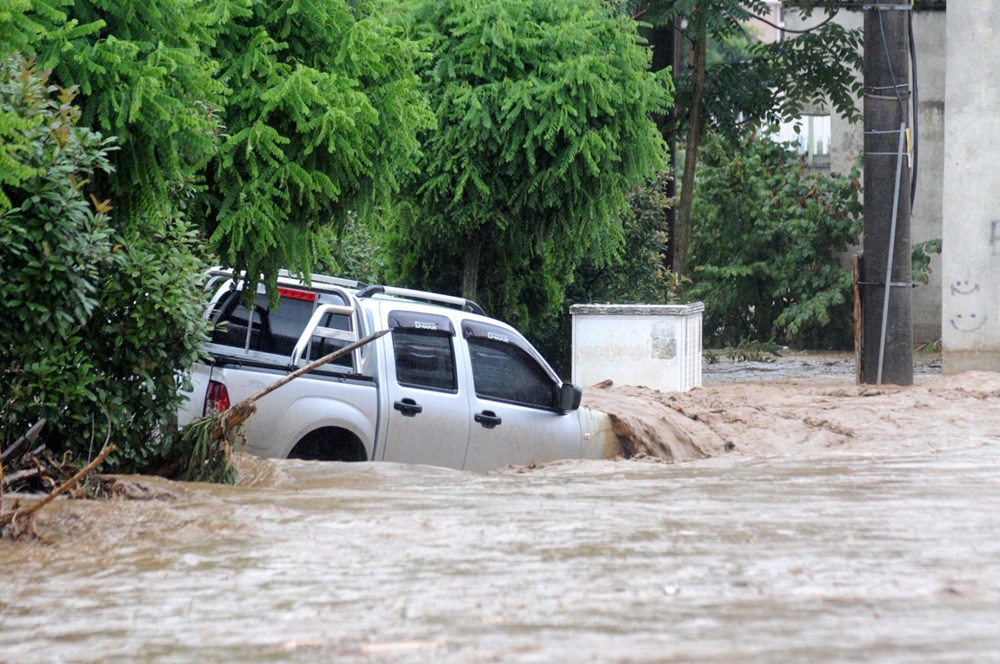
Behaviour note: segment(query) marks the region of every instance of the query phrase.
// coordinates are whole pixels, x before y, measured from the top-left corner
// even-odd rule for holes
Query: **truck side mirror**
[[[570,412],[578,409],[580,405],[582,397],[582,389],[577,385],[569,383],[564,383],[560,386],[558,398],[557,410],[562,413]]]

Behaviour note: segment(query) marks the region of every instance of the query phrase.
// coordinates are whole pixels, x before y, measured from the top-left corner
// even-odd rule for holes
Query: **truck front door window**
[[[554,403],[554,384],[544,369],[522,349],[510,343],[485,337],[474,336],[468,338],[475,391],[478,398],[493,399],[524,405],[546,408],[552,408]]]

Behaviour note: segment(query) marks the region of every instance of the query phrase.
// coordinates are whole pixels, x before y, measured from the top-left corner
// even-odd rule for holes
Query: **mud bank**
[[[950,376],[917,374],[916,384],[910,387],[855,385],[853,376],[837,371],[821,378],[781,377],[771,380],[724,382],[683,393],[665,393],[639,386],[614,386],[604,389],[592,388],[585,391],[584,405],[608,413],[627,455],[643,455],[674,461],[688,461],[728,454],[764,457],[839,452],[893,454],[962,448],[1000,441],[1000,373],[972,372]]]

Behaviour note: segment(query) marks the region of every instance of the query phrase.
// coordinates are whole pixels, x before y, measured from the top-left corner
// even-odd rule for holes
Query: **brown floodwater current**
[[[37,528],[52,544],[0,542],[0,662],[78,661],[615,662],[1000,662],[1000,414],[1000,382],[980,377],[977,383],[942,382],[906,391],[792,387],[774,412],[789,440],[765,449],[764,430],[734,390],[704,391],[711,399],[699,418],[728,438],[740,437],[736,427],[757,427],[730,451],[680,464],[652,460],[574,461],[484,474],[417,466],[245,460],[240,487],[206,486],[137,478],[151,500],[59,501],[40,512]],[[930,427],[906,426],[881,450],[865,437],[885,438],[904,414],[955,427],[934,433],[948,444],[914,444]],[[803,406],[792,398],[809,399],[818,415],[797,415]],[[691,414],[697,394],[673,405]]]
[[[144,501],[64,501],[38,522],[40,533],[53,525],[76,538],[49,545],[0,543],[0,661],[523,661],[753,661],[980,662],[1000,659],[1000,445],[983,445],[934,454],[881,458],[863,455],[754,459],[723,457],[681,465],[636,461],[568,462],[529,471],[486,474],[387,464],[262,463],[255,485],[235,487],[165,486],[173,497]]]

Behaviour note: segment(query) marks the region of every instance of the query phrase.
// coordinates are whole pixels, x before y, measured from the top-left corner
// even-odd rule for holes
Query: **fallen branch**
[[[34,534],[33,521],[34,514],[47,505],[60,495],[71,489],[84,478],[101,464],[116,447],[112,444],[106,444],[97,457],[80,470],[68,480],[54,489],[43,499],[26,507],[15,509],[9,512],[0,514],[0,532],[4,531],[8,526],[12,525],[16,527],[19,520],[26,518],[28,519],[23,531]]]
[[[26,469],[3,475],[0,479],[0,490],[4,490],[22,480],[37,476],[41,474],[41,470],[37,468]]]

